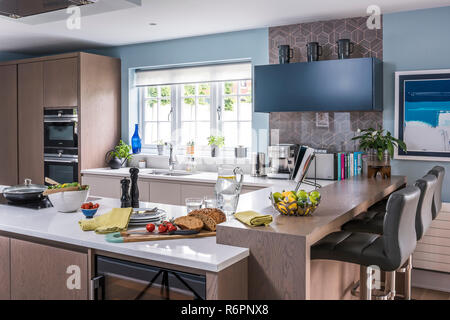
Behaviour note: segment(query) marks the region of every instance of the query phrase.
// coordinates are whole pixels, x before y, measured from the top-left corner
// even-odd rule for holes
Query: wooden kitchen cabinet
[[[59,108],[64,107],[78,107],[78,58],[66,58],[57,60],[45,61],[44,64],[44,72],[43,76],[44,82],[44,105],[46,108],[51,107],[55,107]]]
[[[17,65],[8,65],[6,66],[0,66],[0,96],[1,106],[0,129],[0,150],[2,150],[2,155],[0,158],[0,168],[5,168],[0,171],[0,185],[16,185],[18,182],[18,161],[17,114]]]
[[[204,198],[205,196],[210,197],[214,197],[214,189],[215,185],[214,184],[192,185],[183,185],[185,184],[181,185],[181,202],[184,203],[186,198]]]
[[[64,300],[84,300],[88,299],[88,257],[87,253],[69,250],[16,239],[10,239],[11,249],[11,299],[16,300],[45,300],[49,299]],[[79,275],[79,288],[76,287],[77,281],[72,282],[70,277],[74,277]]]
[[[151,181],[150,184],[150,202],[167,204],[176,205],[182,205],[181,196],[181,185],[178,183],[163,182],[157,181],[159,182]],[[183,201],[184,204],[184,198]]]
[[[120,180],[123,178],[115,177],[107,177],[88,175],[82,175],[82,185],[89,185],[90,189],[90,195],[94,196],[120,199],[121,195],[121,187]],[[138,181],[139,195],[140,201],[150,201],[149,183],[145,181]]]
[[[11,298],[10,293],[11,284],[10,279],[10,238],[0,236],[0,300],[8,300]]]
[[[44,111],[43,100],[43,86],[42,82],[43,74],[43,62],[32,62],[34,63],[18,64],[18,165],[19,170],[18,173],[20,184],[27,178],[32,179],[33,183],[40,184],[44,184],[44,130],[43,115]]]

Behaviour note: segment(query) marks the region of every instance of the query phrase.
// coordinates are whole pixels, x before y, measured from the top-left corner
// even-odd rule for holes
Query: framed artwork
[[[401,150],[396,149],[394,159],[418,160],[441,161],[450,161],[450,69],[443,70],[432,70],[397,72],[395,74],[395,136],[405,142],[408,150],[406,153]]]

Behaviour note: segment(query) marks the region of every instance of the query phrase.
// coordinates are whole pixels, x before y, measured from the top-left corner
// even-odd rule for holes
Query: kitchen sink
[[[168,170],[161,169],[157,169],[149,172],[144,173],[144,174],[151,175],[155,175],[174,176],[188,176],[193,174],[191,173],[186,171],[180,170],[175,170],[171,172]]]

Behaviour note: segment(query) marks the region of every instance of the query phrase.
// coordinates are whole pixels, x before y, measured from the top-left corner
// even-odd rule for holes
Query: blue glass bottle
[[[132,137],[131,142],[132,146],[132,150],[133,154],[137,154],[141,152],[141,139],[139,136],[139,128],[138,124],[135,124],[135,131]]]

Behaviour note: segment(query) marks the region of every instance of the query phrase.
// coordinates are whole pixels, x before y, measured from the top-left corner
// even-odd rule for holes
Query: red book
[[[345,170],[345,154],[341,154],[341,178],[343,181],[346,177]]]

